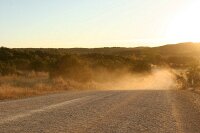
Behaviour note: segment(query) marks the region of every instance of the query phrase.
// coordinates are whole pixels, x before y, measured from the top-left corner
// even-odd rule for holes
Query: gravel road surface
[[[18,100],[6,101],[0,101],[0,133],[74,133],[128,133],[200,133],[200,95],[189,91],[181,91],[143,90],[135,90],[131,91],[91,91],[79,92],[77,91],[36,97]]]

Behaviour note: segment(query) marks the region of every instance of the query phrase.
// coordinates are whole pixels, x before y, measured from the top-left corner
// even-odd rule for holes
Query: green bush
[[[65,79],[70,79],[82,82],[82,81],[86,81],[90,80],[92,75],[91,75],[89,67],[86,61],[84,61],[78,58],[78,56],[74,55],[66,55],[57,61],[54,67],[50,73],[50,77],[52,78],[61,76],[62,77]]]
[[[193,88],[200,87],[200,68],[198,64],[193,64],[189,69],[187,72],[187,76],[188,84],[190,87],[195,87]]]
[[[0,75],[4,76],[7,75],[16,73],[16,67],[13,65],[0,62]]]
[[[150,72],[151,70],[151,65],[148,61],[142,60],[137,60],[134,65],[133,67],[133,71],[136,72]]]

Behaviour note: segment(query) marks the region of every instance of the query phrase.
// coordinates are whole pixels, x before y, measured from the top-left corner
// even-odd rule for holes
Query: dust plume
[[[111,83],[107,83],[106,87],[107,86],[108,86],[112,89],[127,90],[163,90],[174,89],[176,85],[176,82],[175,77],[171,71],[166,69],[156,69],[151,72],[152,73],[144,74],[130,74],[128,73],[121,77],[122,78],[117,79],[117,82]]]
[[[77,82],[74,80],[67,80],[67,86],[75,89],[82,89],[80,90],[88,89],[97,90],[95,89],[108,90],[162,90],[175,89],[176,85],[176,78],[171,69],[153,69],[152,72],[148,73],[132,73],[125,69],[123,71],[123,69],[119,71],[112,71],[102,70],[96,71],[92,73],[92,77],[89,81],[85,82]]]

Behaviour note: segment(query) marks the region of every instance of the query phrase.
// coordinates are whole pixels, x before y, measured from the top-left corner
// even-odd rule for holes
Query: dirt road
[[[109,133],[111,132],[116,133],[137,133],[144,132],[148,133],[150,132],[167,133],[165,132],[174,133],[200,133],[200,95],[186,91],[165,91],[151,90],[147,91],[143,90],[139,91],[98,91],[76,92],[68,92],[60,94],[56,94],[37,97],[19,100],[9,101],[4,101],[0,102],[0,133],[41,133],[45,132],[58,133],[63,133],[67,132],[76,133],[80,132],[83,133],[100,133],[104,132]]]

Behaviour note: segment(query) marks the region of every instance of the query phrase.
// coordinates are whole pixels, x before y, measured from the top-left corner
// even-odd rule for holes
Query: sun
[[[169,24],[167,29],[166,38],[171,41],[178,42],[200,42],[200,15],[199,17],[200,9],[200,1],[196,1],[194,2],[186,8],[179,12],[180,13],[175,14],[175,16]]]

